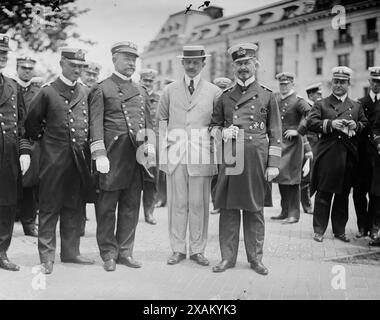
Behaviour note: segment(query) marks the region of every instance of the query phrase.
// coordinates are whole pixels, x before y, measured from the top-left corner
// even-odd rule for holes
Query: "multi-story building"
[[[351,91],[351,97],[361,97],[368,88],[368,67],[380,64],[380,46],[379,37],[380,15],[380,1],[367,0],[361,1],[343,0],[339,1],[317,0],[283,0],[270,5],[231,16],[224,17],[222,8],[211,6],[202,11],[190,11],[186,15],[183,11],[170,15],[155,38],[145,48],[141,56],[143,66],[157,69],[159,73],[158,89],[162,88],[165,78],[179,78],[182,74],[181,61],[175,57],[181,53],[183,45],[203,44],[210,55],[202,75],[209,80],[223,75],[232,78],[231,61],[226,52],[231,45],[241,42],[253,42],[259,45],[258,56],[260,63],[257,75],[260,82],[277,91],[278,85],[274,75],[283,71],[293,72],[297,75],[296,88],[300,95],[304,95],[304,89],[312,83],[322,82],[325,92],[330,87],[331,69],[338,65],[345,65],[354,70]]]

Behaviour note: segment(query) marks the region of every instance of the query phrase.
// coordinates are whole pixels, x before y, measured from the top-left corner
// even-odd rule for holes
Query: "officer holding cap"
[[[2,74],[2,70],[6,67],[8,59],[9,45],[9,37],[4,34],[0,34],[0,268],[12,271],[17,271],[21,268],[9,260],[7,256],[7,251],[10,246],[19,197],[18,193],[19,189],[21,173],[24,175],[28,170],[30,165],[30,146],[29,141],[23,138],[24,132],[24,119],[26,112],[21,93],[18,89],[16,82]]]
[[[257,63],[256,56],[257,46],[252,43],[244,43],[231,47],[228,51],[232,58],[236,84],[223,92],[214,109],[210,126],[211,134],[217,142],[223,140],[224,157],[228,157],[228,150],[232,139],[232,146],[236,145],[236,150],[240,147],[244,147],[244,159],[239,159],[243,164],[242,172],[229,172],[231,165],[224,159],[220,167],[216,188],[215,207],[220,208],[219,237],[222,259],[220,263],[213,267],[213,272],[222,272],[235,266],[238,253],[241,215],[240,211],[243,211],[244,240],[248,261],[252,269],[262,275],[268,275],[268,270],[262,262],[265,227],[263,212],[267,182],[273,180],[279,173],[281,153],[281,123],[279,109],[274,94],[267,88],[259,84],[255,78],[255,74]]]
[[[380,226],[380,158],[373,140],[373,132],[376,120],[380,115],[380,66],[377,66],[369,68],[369,93],[358,101],[362,104],[365,114],[369,122],[369,124],[359,136],[359,153],[358,182],[353,191],[353,197],[357,219],[358,229],[359,231],[356,236],[358,238],[369,236],[374,240],[378,237],[378,233]],[[368,193],[369,201],[366,198]]]
[[[32,144],[31,149],[31,165],[28,171],[23,177],[23,196],[18,209],[18,216],[23,226],[24,234],[29,236],[38,237],[38,232],[36,223],[35,223],[38,206],[38,183],[39,167],[40,147],[38,142]],[[32,100],[40,89],[40,85],[34,81],[33,77],[36,60],[28,56],[17,57],[17,76],[15,79],[22,94],[26,109],[28,111]]]
[[[368,122],[360,104],[348,97],[348,92],[352,70],[344,65],[332,69],[332,95],[317,101],[311,110],[307,119],[308,129],[321,135],[318,145],[312,175],[312,193],[316,191],[313,220],[314,236],[314,241],[321,242],[329,221],[331,202],[334,194],[331,215],[333,233],[336,238],[344,242],[350,241],[345,232],[345,227],[348,220],[348,197],[354,181],[352,173],[357,166],[358,150],[358,142],[357,135],[364,129]]]
[[[25,125],[27,135],[34,140],[41,140],[39,200],[39,224],[38,247],[44,274],[52,274],[56,248],[56,226],[59,218],[60,222],[61,246],[61,261],[66,263],[93,264],[93,261],[80,255],[79,247],[80,243],[80,228],[82,216],[77,210],[82,203],[82,194],[90,182],[90,174],[84,154],[88,145],[88,115],[87,94],[84,86],[77,81],[85,63],[85,54],[81,49],[71,48],[60,48],[61,54],[60,64],[62,72],[54,81],[42,87],[31,103],[30,110]],[[46,126],[46,130],[42,132],[42,125]]]
[[[90,111],[90,118],[91,154],[96,163],[96,169],[100,173],[99,182],[100,191],[96,207],[97,223],[97,240],[105,271],[114,271],[117,263],[133,268],[140,268],[142,264],[133,258],[133,251],[136,229],[139,215],[140,201],[143,182],[143,172],[142,159],[136,157],[140,150],[149,157],[155,156],[154,141],[150,141],[150,135],[148,135],[148,143],[144,142],[148,132],[152,127],[148,107],[149,103],[146,90],[139,85],[132,82],[131,77],[135,71],[136,60],[138,56],[137,47],[134,43],[127,41],[114,43],[111,48],[112,59],[115,69],[112,75],[99,83],[93,86],[89,95]],[[118,207],[117,216],[117,226],[115,214],[116,207]]]
[[[312,157],[311,149],[304,134],[306,133],[302,125],[302,121],[306,116],[310,109],[310,107],[304,99],[296,95],[294,88],[294,84],[295,74],[288,72],[283,72],[276,75],[279,85],[280,92],[276,95],[281,115],[283,136],[282,143],[282,153],[280,171],[279,175],[273,181],[278,183],[281,196],[281,214],[271,219],[283,219],[283,224],[297,223],[300,217],[300,188],[302,168],[302,162],[304,155],[304,149],[308,148],[306,154],[308,158]]]

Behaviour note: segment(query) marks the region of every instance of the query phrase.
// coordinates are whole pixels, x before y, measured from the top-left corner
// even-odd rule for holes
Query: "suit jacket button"
[[[69,103],[68,100],[65,100],[65,103],[68,104]]]
[[[75,129],[73,128],[70,130],[73,132],[75,132]]]
[[[76,140],[75,137],[74,139],[73,137],[72,142],[74,142],[75,144]]]
[[[253,121],[254,117],[253,114],[252,116],[251,114],[250,119],[252,119]]]
[[[249,140],[252,140],[254,138],[251,136],[249,136]]]

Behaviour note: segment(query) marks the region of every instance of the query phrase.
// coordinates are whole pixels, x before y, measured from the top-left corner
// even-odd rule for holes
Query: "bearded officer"
[[[61,250],[60,254],[62,263],[92,264],[95,262],[82,256],[79,251],[80,239],[80,228],[82,216],[78,213],[79,207],[82,203],[82,192],[88,185],[89,170],[83,157],[88,141],[88,115],[87,94],[84,86],[77,81],[85,61],[85,56],[83,50],[72,48],[61,48],[61,57],[60,64],[62,72],[57,79],[43,87],[32,101],[25,125],[27,135],[37,141],[43,133],[41,143],[39,199],[39,225],[38,248],[42,265],[42,272],[46,274],[52,273],[55,259],[56,243],[56,226],[59,218],[60,220]],[[45,122],[46,130],[42,133],[41,128]]]
[[[332,69],[332,92],[330,96],[316,102],[308,115],[307,124],[309,130],[321,135],[318,145],[312,175],[312,195],[316,190],[314,205],[313,224],[315,241],[321,242],[329,221],[331,202],[334,195],[331,212],[332,227],[335,238],[348,243],[350,240],[345,233],[345,227],[348,220],[348,198],[353,182],[353,173],[358,164],[358,143],[357,136],[368,123],[361,105],[348,97],[348,92],[352,70],[344,65]]]
[[[24,233],[26,235],[34,237],[38,237],[38,234],[36,222],[36,216],[38,208],[38,183],[39,165],[40,147],[38,142],[32,143],[31,150],[31,165],[28,171],[23,177],[23,196],[18,209],[18,215],[23,227]],[[17,76],[15,79],[22,94],[27,113],[29,110],[30,104],[33,98],[38,92],[40,89],[40,85],[33,79],[36,60],[28,56],[24,56],[16,59],[17,63]]]
[[[213,269],[214,272],[222,272],[235,266],[239,244],[239,235],[241,215],[240,210],[243,211],[244,240],[248,261],[252,269],[263,275],[268,275],[268,270],[262,262],[264,238],[264,218],[263,211],[265,200],[266,184],[278,175],[281,155],[281,123],[279,109],[274,94],[268,89],[260,85],[255,78],[255,73],[258,62],[256,58],[257,45],[250,43],[244,43],[231,47],[228,51],[233,61],[233,67],[237,84],[223,93],[214,109],[210,126],[211,132],[214,138],[219,142],[221,136],[223,140],[235,142],[236,148],[244,148],[244,155],[242,172],[227,172],[231,166],[227,164],[228,144],[224,143],[224,152],[225,156],[220,168],[216,189],[215,206],[220,208],[219,237],[222,259]]]
[[[156,166],[150,169],[151,176],[144,172],[143,181],[143,205],[145,220],[148,223],[154,225],[157,223],[153,216],[154,209],[159,185],[159,171]],[[146,89],[149,101],[149,107],[150,117],[152,122],[153,130],[157,137],[156,142],[158,147],[158,124],[157,120],[158,104],[160,97],[153,89],[156,78],[158,72],[153,69],[142,69],[140,72],[140,84]],[[161,174],[165,174],[162,171]]]
[[[133,251],[136,227],[137,227],[143,179],[143,168],[136,158],[136,151],[143,150],[148,156],[155,155],[154,144],[144,143],[146,130],[152,128],[148,107],[149,101],[144,88],[132,82],[131,77],[135,71],[136,58],[138,57],[137,47],[133,42],[126,41],[116,43],[111,47],[112,59],[115,69],[112,75],[93,87],[89,95],[90,109],[90,128],[92,157],[96,162],[96,168],[100,174],[99,183],[100,191],[97,203],[97,240],[105,271],[114,271],[117,263],[133,268],[140,268],[142,264],[133,258]],[[117,227],[115,216],[116,207],[118,207],[117,216]]]
[[[364,113],[369,121],[369,124],[358,137],[359,141],[359,157],[358,180],[353,190],[353,197],[357,219],[357,223],[359,231],[356,236],[358,238],[364,237],[369,235],[374,241],[377,237],[380,226],[380,159],[373,141],[373,129],[375,121],[380,115],[380,66],[377,66],[369,68],[369,81],[370,89],[367,95],[358,100],[363,106]],[[369,201],[366,198],[368,193]]]
[[[16,82],[2,74],[2,70],[6,67],[8,59],[9,43],[9,37],[4,34],[0,34],[0,268],[12,271],[17,271],[21,268],[9,260],[7,256],[7,251],[10,245],[11,241],[19,196],[21,181],[21,175],[20,170],[24,174],[28,171],[30,164],[30,145],[28,141],[22,138],[24,133],[24,119],[26,112],[21,93],[18,89]]]
[[[284,72],[276,75],[277,80],[279,80],[280,91],[277,97],[281,115],[283,135],[282,146],[282,153],[280,171],[278,176],[273,180],[278,184],[281,196],[281,214],[271,219],[284,219],[283,224],[297,223],[300,217],[300,188],[302,168],[302,161],[304,153],[304,147],[308,146],[307,157],[311,157],[310,146],[305,144],[303,140],[303,136],[306,132],[302,131],[302,119],[304,119],[311,108],[304,99],[296,95],[294,88],[294,83],[295,75],[289,72]]]

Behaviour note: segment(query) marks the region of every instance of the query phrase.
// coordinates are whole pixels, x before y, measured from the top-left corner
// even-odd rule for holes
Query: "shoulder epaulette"
[[[49,82],[44,84],[40,87],[42,88],[45,87],[50,86],[52,82]]]
[[[230,87],[229,87],[223,90],[223,93],[230,91],[233,87],[234,86]]]
[[[271,92],[273,92],[273,90],[268,87],[264,85],[260,84],[261,87],[265,90]]]

